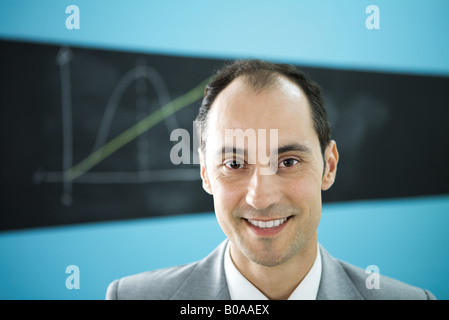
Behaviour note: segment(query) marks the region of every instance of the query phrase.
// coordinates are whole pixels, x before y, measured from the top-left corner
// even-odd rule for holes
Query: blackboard
[[[176,142],[170,140],[170,133],[177,128],[185,128],[193,138],[193,122],[199,106],[204,83],[226,61],[222,60],[83,48],[9,41],[0,41],[1,167],[1,201],[0,230],[183,214],[214,211],[212,197],[202,190],[198,164],[174,165],[170,160],[170,151]],[[446,96],[449,88],[449,79],[445,77],[314,68],[299,66],[324,88],[334,138],[337,142],[341,157],[335,185],[322,195],[325,202],[402,197],[449,193],[449,108]],[[143,132],[136,134],[135,126],[143,123]],[[172,109],[175,100],[177,109]]]

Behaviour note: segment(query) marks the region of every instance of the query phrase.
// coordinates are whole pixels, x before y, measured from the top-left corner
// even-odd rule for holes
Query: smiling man
[[[322,207],[321,193],[331,187],[335,181],[339,156],[336,142],[330,139],[330,129],[320,87],[293,66],[253,60],[241,60],[225,66],[207,86],[197,119],[200,147],[201,176],[204,190],[213,196],[217,220],[228,239],[203,260],[188,265],[147,272],[114,281],[108,288],[107,299],[318,299],[435,299],[429,292],[383,276],[379,279],[380,287],[374,289],[366,285],[367,275],[364,270],[335,259],[318,244],[317,233]],[[245,134],[237,137],[236,132]]]

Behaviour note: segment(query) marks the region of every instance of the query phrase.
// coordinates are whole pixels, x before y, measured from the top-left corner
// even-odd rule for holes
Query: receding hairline
[[[253,93],[257,95],[269,92],[269,91],[279,89],[283,89],[285,83],[295,88],[299,93],[302,98],[305,102],[308,108],[309,114],[311,110],[310,102],[307,96],[302,87],[289,78],[289,77],[279,73],[274,74],[273,71],[270,79],[266,78],[262,81],[258,82],[256,79],[251,79],[251,75],[244,74],[238,76],[234,79],[225,87],[224,87],[216,97],[210,106],[209,111],[206,117],[205,121],[208,121],[210,111],[215,108],[214,106],[220,99],[230,87],[234,86],[239,89],[250,89]]]
[[[255,93],[259,93],[279,87],[282,83],[283,80],[288,82],[293,85],[300,90],[303,94],[303,90],[300,86],[287,76],[276,71],[268,70],[260,70],[250,74],[243,74],[238,76],[229,83],[222,91],[223,91],[232,84],[240,80],[248,88],[252,89]]]
[[[204,120],[207,123],[209,120],[210,112],[214,109],[214,107],[220,99],[226,92],[231,86],[237,86],[234,88],[241,89],[250,89],[255,95],[266,93],[272,90],[283,89],[284,84],[287,83],[298,91],[300,95],[299,99],[302,99],[306,103],[308,112],[312,119],[310,102],[306,94],[301,86],[296,83],[291,79],[287,76],[277,72],[269,70],[271,74],[270,79],[266,78],[262,81],[259,82],[255,79],[251,79],[251,75],[243,74],[238,76],[229,83],[219,93],[215,98],[211,105],[210,104],[209,110]],[[207,130],[207,125],[202,128]],[[201,124],[205,126],[205,123]]]
[[[218,70],[215,76],[205,88],[204,97],[197,116],[197,127],[200,140],[200,148],[204,151],[208,128],[209,112],[213,106],[218,96],[232,84],[236,81],[242,80],[246,87],[251,89],[256,93],[263,92],[278,85],[283,82],[293,85],[304,97],[312,117],[313,126],[319,138],[321,150],[323,154],[325,149],[330,141],[330,127],[327,118],[321,87],[306,74],[292,65],[286,64],[277,64],[255,59],[257,60],[238,60]]]
[[[302,104],[304,103],[310,124],[313,129],[313,122],[310,103],[303,89],[296,83],[283,74],[278,73],[273,75],[271,81],[264,81],[263,85],[261,84],[254,86],[254,82],[251,82],[246,75],[240,75],[234,79],[225,87],[224,87],[216,97],[210,107],[205,119],[206,125],[197,128],[205,131],[199,131],[199,135],[202,139],[204,143],[201,150],[202,152],[206,151],[207,136],[211,119],[211,115],[217,122],[217,117],[219,117],[220,111],[217,111],[217,104],[227,103],[231,101],[227,99],[238,99],[238,94],[245,94],[245,91],[249,89],[252,93],[256,95],[268,93],[273,90],[284,90],[285,83],[286,83],[300,94],[298,95],[300,96],[293,98]],[[282,148],[279,148],[278,153],[282,153],[293,150],[302,152],[303,153],[310,153],[310,148],[301,145],[297,143],[291,143]],[[233,86],[235,87],[231,90],[236,90],[236,92],[229,95],[229,91],[226,90]],[[217,149],[215,153],[224,153],[225,147],[221,149]],[[245,154],[245,150],[236,150],[235,153]],[[239,92],[240,88],[243,90]]]
[[[251,89],[256,95],[268,92],[272,90],[281,89],[283,81],[295,87],[303,98],[304,98],[310,118],[312,118],[310,102],[302,87],[287,76],[277,71],[271,70],[258,70],[249,74],[242,74],[237,76],[222,89],[211,104],[203,123],[198,126],[198,134],[203,142],[208,142],[204,135],[207,135],[208,128],[208,124],[210,120],[211,111],[215,109],[214,106],[231,86],[239,85],[237,88]],[[205,148],[205,144],[200,143],[200,148]]]

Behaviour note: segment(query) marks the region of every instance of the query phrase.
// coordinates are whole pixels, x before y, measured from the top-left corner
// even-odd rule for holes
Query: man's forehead
[[[306,96],[301,88],[285,76],[279,75],[274,77],[273,76],[274,81],[267,82],[263,87],[256,87],[248,81],[246,76],[240,76],[235,79],[225,88],[220,92],[215,101],[224,100],[229,103],[234,99],[241,99],[246,96],[263,94],[276,93],[294,99],[298,99],[298,103],[302,103],[307,102]]]
[[[283,135],[299,134],[302,131],[309,131],[313,128],[308,102],[302,91],[294,84],[288,80],[284,80],[280,85],[259,92],[255,92],[241,79],[236,79],[225,89],[218,95],[212,106],[209,114],[208,123],[210,131],[217,131],[224,136],[226,129],[240,129],[245,130],[250,129],[254,130],[263,129],[275,129],[279,130],[279,136],[282,140]]]

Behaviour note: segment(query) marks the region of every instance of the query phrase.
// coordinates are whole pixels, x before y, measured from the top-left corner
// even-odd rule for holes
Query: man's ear
[[[325,165],[326,165],[322,180],[322,184],[321,189],[324,191],[329,189],[333,184],[335,180],[336,176],[338,160],[339,160],[339,155],[336,142],[333,140],[331,140],[325,151]]]
[[[209,178],[207,173],[205,161],[204,156],[201,150],[199,150],[200,170],[200,174],[201,176],[203,189],[208,193],[212,195],[212,192]]]

